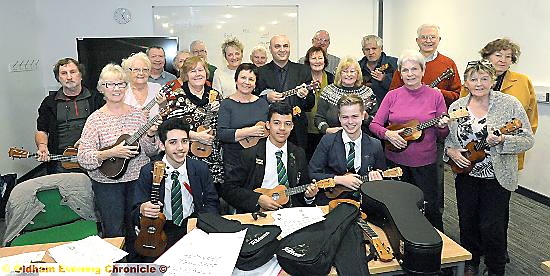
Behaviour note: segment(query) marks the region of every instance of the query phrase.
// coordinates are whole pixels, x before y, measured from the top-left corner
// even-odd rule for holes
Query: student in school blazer
[[[226,176],[222,191],[222,197],[240,213],[247,212],[254,212],[259,210],[259,205],[257,204],[260,194],[253,191],[255,189],[261,187],[265,172],[266,150],[266,142],[267,138],[259,141],[256,146],[243,150],[242,156],[237,162],[232,170],[224,172]],[[287,163],[287,169],[289,184],[290,188],[303,185],[310,183],[308,173],[307,163],[304,150],[287,141],[288,158]],[[308,206],[305,201],[303,192],[292,196],[291,201],[293,206]]]

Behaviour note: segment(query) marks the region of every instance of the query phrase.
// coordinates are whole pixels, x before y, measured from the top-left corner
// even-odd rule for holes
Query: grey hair
[[[438,25],[432,24],[422,24],[422,25],[418,27],[417,32],[417,37],[419,37],[422,30],[426,28],[435,28],[437,30],[438,36],[442,36],[440,34],[440,27]]]
[[[403,51],[399,58],[397,62],[399,72],[400,70],[401,72],[402,64],[406,61],[408,61],[417,62],[420,66],[422,70],[425,70],[425,67],[426,63],[425,58],[420,52],[413,50],[408,49]]]
[[[383,46],[383,40],[379,37],[375,35],[368,35],[363,37],[361,42],[361,46],[364,47],[367,42],[371,40],[374,40],[376,43],[378,47],[382,48]]]

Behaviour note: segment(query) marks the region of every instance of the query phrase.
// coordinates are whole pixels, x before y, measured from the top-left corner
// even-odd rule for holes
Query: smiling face
[[[241,70],[237,78],[236,83],[237,93],[241,93],[247,95],[251,94],[254,90],[256,86],[256,76],[252,71],[246,70]]]
[[[242,54],[241,50],[235,47],[229,46],[225,48],[225,59],[227,60],[228,64],[228,68],[233,70],[237,68],[242,62]]]
[[[362,123],[365,116],[366,111],[361,111],[361,106],[358,104],[353,104],[351,105],[344,105],[340,107],[339,112],[339,120],[341,125],[350,138],[356,138],[360,135]]]
[[[409,60],[405,60],[402,64],[400,74],[401,72],[401,77],[404,83],[404,86],[410,89],[417,89],[422,85],[421,82],[424,72],[419,63],[414,61]]]
[[[270,51],[272,55],[274,61],[280,63],[286,63],[288,60],[290,53],[290,43],[288,37],[283,35],[277,35],[279,36],[274,36],[270,41]]]
[[[179,53],[178,53],[175,59],[175,65],[178,71],[179,71],[185,60],[186,59],[191,56],[191,54],[186,52],[181,52]]]
[[[359,72],[354,66],[348,66],[341,71],[341,82],[342,86],[347,87],[352,87],[356,84],[355,83],[357,80]]]
[[[312,53],[311,53],[309,57],[309,62],[311,70],[315,72],[321,72],[324,70],[325,62],[323,54],[321,51],[317,51]]]
[[[166,137],[166,141],[160,145],[160,148],[165,151],[165,155],[169,164],[173,167],[177,169],[184,164],[189,150],[189,140],[187,132],[183,130],[178,129],[174,129],[167,132]]]
[[[203,63],[202,62],[198,62],[195,67],[188,72],[187,73],[187,77],[190,85],[194,87],[199,87],[204,85],[206,81],[206,76],[207,74]]]
[[[508,50],[503,50],[497,51],[491,54],[488,58],[494,66],[498,75],[500,75],[509,69],[512,63],[512,50],[510,49],[506,49]]]
[[[74,63],[70,62],[69,63],[59,66],[59,82],[64,89],[79,91],[81,90],[82,75],[77,66]]]
[[[162,49],[154,48],[150,48],[147,55],[150,60],[152,64],[152,68],[160,71],[164,70],[165,62],[165,54],[163,50]]]
[[[434,53],[437,49],[439,43],[441,39],[439,36],[438,31],[436,28],[432,27],[427,27],[422,29],[416,39],[416,41],[419,47],[420,51],[424,56],[428,56]]]
[[[131,68],[130,69],[131,73],[129,74],[130,78],[130,82],[133,84],[146,84],[148,80],[150,73],[150,69],[147,65],[147,63],[141,59],[140,58],[136,58],[133,63]]]
[[[464,82],[465,87],[467,88],[472,97],[480,97],[480,98],[488,96],[494,83],[494,81],[489,73],[484,71],[480,70],[476,71],[470,73],[467,77]]]
[[[274,145],[278,147],[282,147],[286,142],[293,128],[292,114],[282,115],[277,113],[273,113],[271,117],[266,126],[269,132],[269,139]]]
[[[102,85],[100,87],[100,91],[104,96],[107,102],[114,103],[119,103],[124,101],[125,94],[127,89],[127,83],[118,76],[111,74],[107,74],[101,81]]]

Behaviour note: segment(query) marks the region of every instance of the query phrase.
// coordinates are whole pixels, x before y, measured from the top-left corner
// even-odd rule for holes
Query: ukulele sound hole
[[[147,232],[150,234],[154,234],[157,230],[156,227],[152,226],[150,226],[147,228]]]
[[[276,201],[280,199],[280,194],[279,193],[275,193],[272,195],[272,199]]]
[[[407,128],[403,131],[403,135],[406,136],[408,136],[412,134],[412,130],[411,128]]]

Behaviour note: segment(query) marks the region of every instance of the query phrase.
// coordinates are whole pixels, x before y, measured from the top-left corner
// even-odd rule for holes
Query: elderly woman
[[[127,145],[123,142],[115,144],[120,136],[125,134],[132,135],[138,131],[148,121],[142,111],[123,102],[128,89],[128,78],[124,70],[119,65],[109,64],[102,69],[99,79],[97,89],[105,96],[106,104],[88,117],[83,130],[78,151],[78,162],[88,173],[92,181],[92,187],[95,194],[95,200],[101,219],[104,237],[114,237],[123,236],[127,238],[126,244],[132,246],[135,235],[129,215],[131,211],[134,192],[134,183],[139,176],[140,168],[149,162],[149,157],[158,153],[158,148],[155,142],[156,127],[152,127],[139,140],[139,147],[134,145]],[[127,169],[121,177],[114,179],[106,177],[98,169],[104,161],[111,158],[124,158],[129,159]],[[131,254],[133,248],[127,248]]]
[[[235,72],[238,66],[242,63],[242,59],[243,51],[244,47],[240,41],[235,38],[230,38],[223,43],[221,47],[223,55],[227,62],[227,66],[225,68],[223,67],[217,68],[214,73],[212,87],[216,90],[222,93],[224,99],[235,93],[236,89],[235,82]]]
[[[521,53],[519,45],[506,38],[501,38],[488,43],[480,52],[482,58],[491,61],[495,68],[497,76],[493,89],[516,97],[522,105],[528,117],[533,133],[536,132],[538,125],[538,115],[536,95],[531,81],[527,76],[510,70],[510,66],[518,62]],[[524,153],[518,154],[518,168],[523,170],[524,162]],[[467,96],[469,91],[462,89],[461,96]]]
[[[206,84],[208,73],[206,62],[200,56],[194,56],[186,59],[181,68],[181,75],[185,75],[187,80],[179,88],[175,88],[164,90],[167,94],[168,106],[173,109],[167,118],[176,117],[182,118],[186,123],[190,124],[191,128],[189,135],[190,140],[193,141],[189,155],[191,158],[203,161],[208,164],[215,184],[218,189],[223,182],[223,172],[221,152],[221,147],[219,142],[211,131],[217,128],[218,111],[221,99],[221,95]],[[203,145],[212,146],[212,151],[207,157],[198,157],[193,150],[196,141]],[[204,125],[207,117],[211,118],[210,123],[205,130],[197,131],[199,127]],[[211,94],[217,94],[213,101],[210,101]]]
[[[311,111],[306,113],[308,120],[308,140],[311,145],[306,153],[309,160],[316,148],[323,134],[320,133],[314,122],[314,118],[316,113],[320,95],[323,89],[334,82],[334,75],[324,70],[328,65],[328,60],[326,54],[322,48],[316,46],[312,46],[305,55],[304,64],[310,67],[313,81],[317,81],[319,84],[319,89],[315,89],[315,104]]]
[[[367,116],[374,113],[377,107],[376,102],[376,98],[371,88],[367,87],[362,84],[362,76],[359,64],[356,60],[350,57],[346,57],[341,60],[336,69],[334,83],[327,86],[322,90],[317,107],[317,112],[314,118],[315,125],[321,133],[334,133],[342,129],[338,117],[338,111],[337,102],[343,95],[350,94],[355,94],[361,97],[364,101],[365,109],[367,112]],[[363,122],[371,121],[367,117]],[[367,122],[365,129],[369,126]]]
[[[126,70],[129,77],[129,86],[126,92],[124,100],[125,103],[133,106],[139,109],[143,108],[153,100],[154,100],[160,90],[161,85],[153,82],[148,82],[150,71],[152,66],[151,62],[145,53],[140,52],[135,54],[130,55],[127,59],[123,59],[121,66]],[[158,105],[153,105],[148,113],[150,118],[157,115],[159,111]]]
[[[223,144],[223,156],[225,168],[227,172],[239,157],[243,148],[238,142],[245,139],[256,137],[264,137],[268,134],[264,126],[256,126],[255,124],[260,121],[267,122],[268,109],[269,105],[265,98],[256,96],[253,93],[258,75],[256,65],[249,63],[242,63],[236,70],[234,80],[236,83],[236,93],[223,100],[220,107],[218,122],[218,138]]]
[[[399,166],[403,171],[403,180],[419,187],[423,192],[426,203],[425,208],[425,215],[433,226],[441,230],[443,229],[442,214],[440,204],[443,199],[443,188],[437,184],[437,176],[436,161],[437,157],[436,140],[445,138],[449,131],[447,127],[448,118],[444,117],[438,121],[436,127],[431,127],[423,130],[422,138],[409,143],[400,135],[404,129],[390,130],[386,126],[403,124],[413,120],[424,122],[435,118],[447,112],[444,98],[440,92],[423,84],[421,80],[425,72],[425,59],[418,51],[406,50],[398,60],[398,69],[405,85],[389,92],[383,100],[370,126],[370,131],[381,139],[389,141],[399,151],[391,151],[386,146],[385,153],[390,165]]]
[[[188,57],[192,56],[191,52],[187,50],[181,50],[180,52],[179,50],[173,60],[173,68],[178,72],[178,76],[180,76],[181,78],[180,70],[183,63]],[[180,80],[180,86],[184,81],[186,80]]]
[[[267,51],[265,47],[261,45],[258,45],[253,48],[251,53],[250,56],[250,61],[255,65],[258,67],[262,66],[266,64],[268,60],[267,53]]]
[[[475,164],[470,172],[456,175],[455,182],[460,232],[460,241],[462,246],[472,253],[472,260],[466,262],[466,272],[472,272],[477,273],[481,255],[485,255],[485,263],[488,269],[489,275],[504,275],[506,260],[506,230],[509,213],[509,202],[511,194],[518,186],[518,159],[517,154],[526,151],[534,145],[534,139],[532,129],[527,115],[521,104],[515,97],[495,91],[493,87],[498,74],[491,62],[486,60],[468,62],[464,75],[464,85],[468,95],[454,102],[449,108],[454,109],[466,106],[470,114],[470,118],[449,124],[450,133],[445,142],[447,159],[451,158],[459,167],[468,167],[471,163],[462,153],[466,145],[473,141],[485,140],[487,144],[485,159]],[[514,135],[495,135],[492,130],[500,128],[514,119],[519,119],[522,124],[521,130]]]

